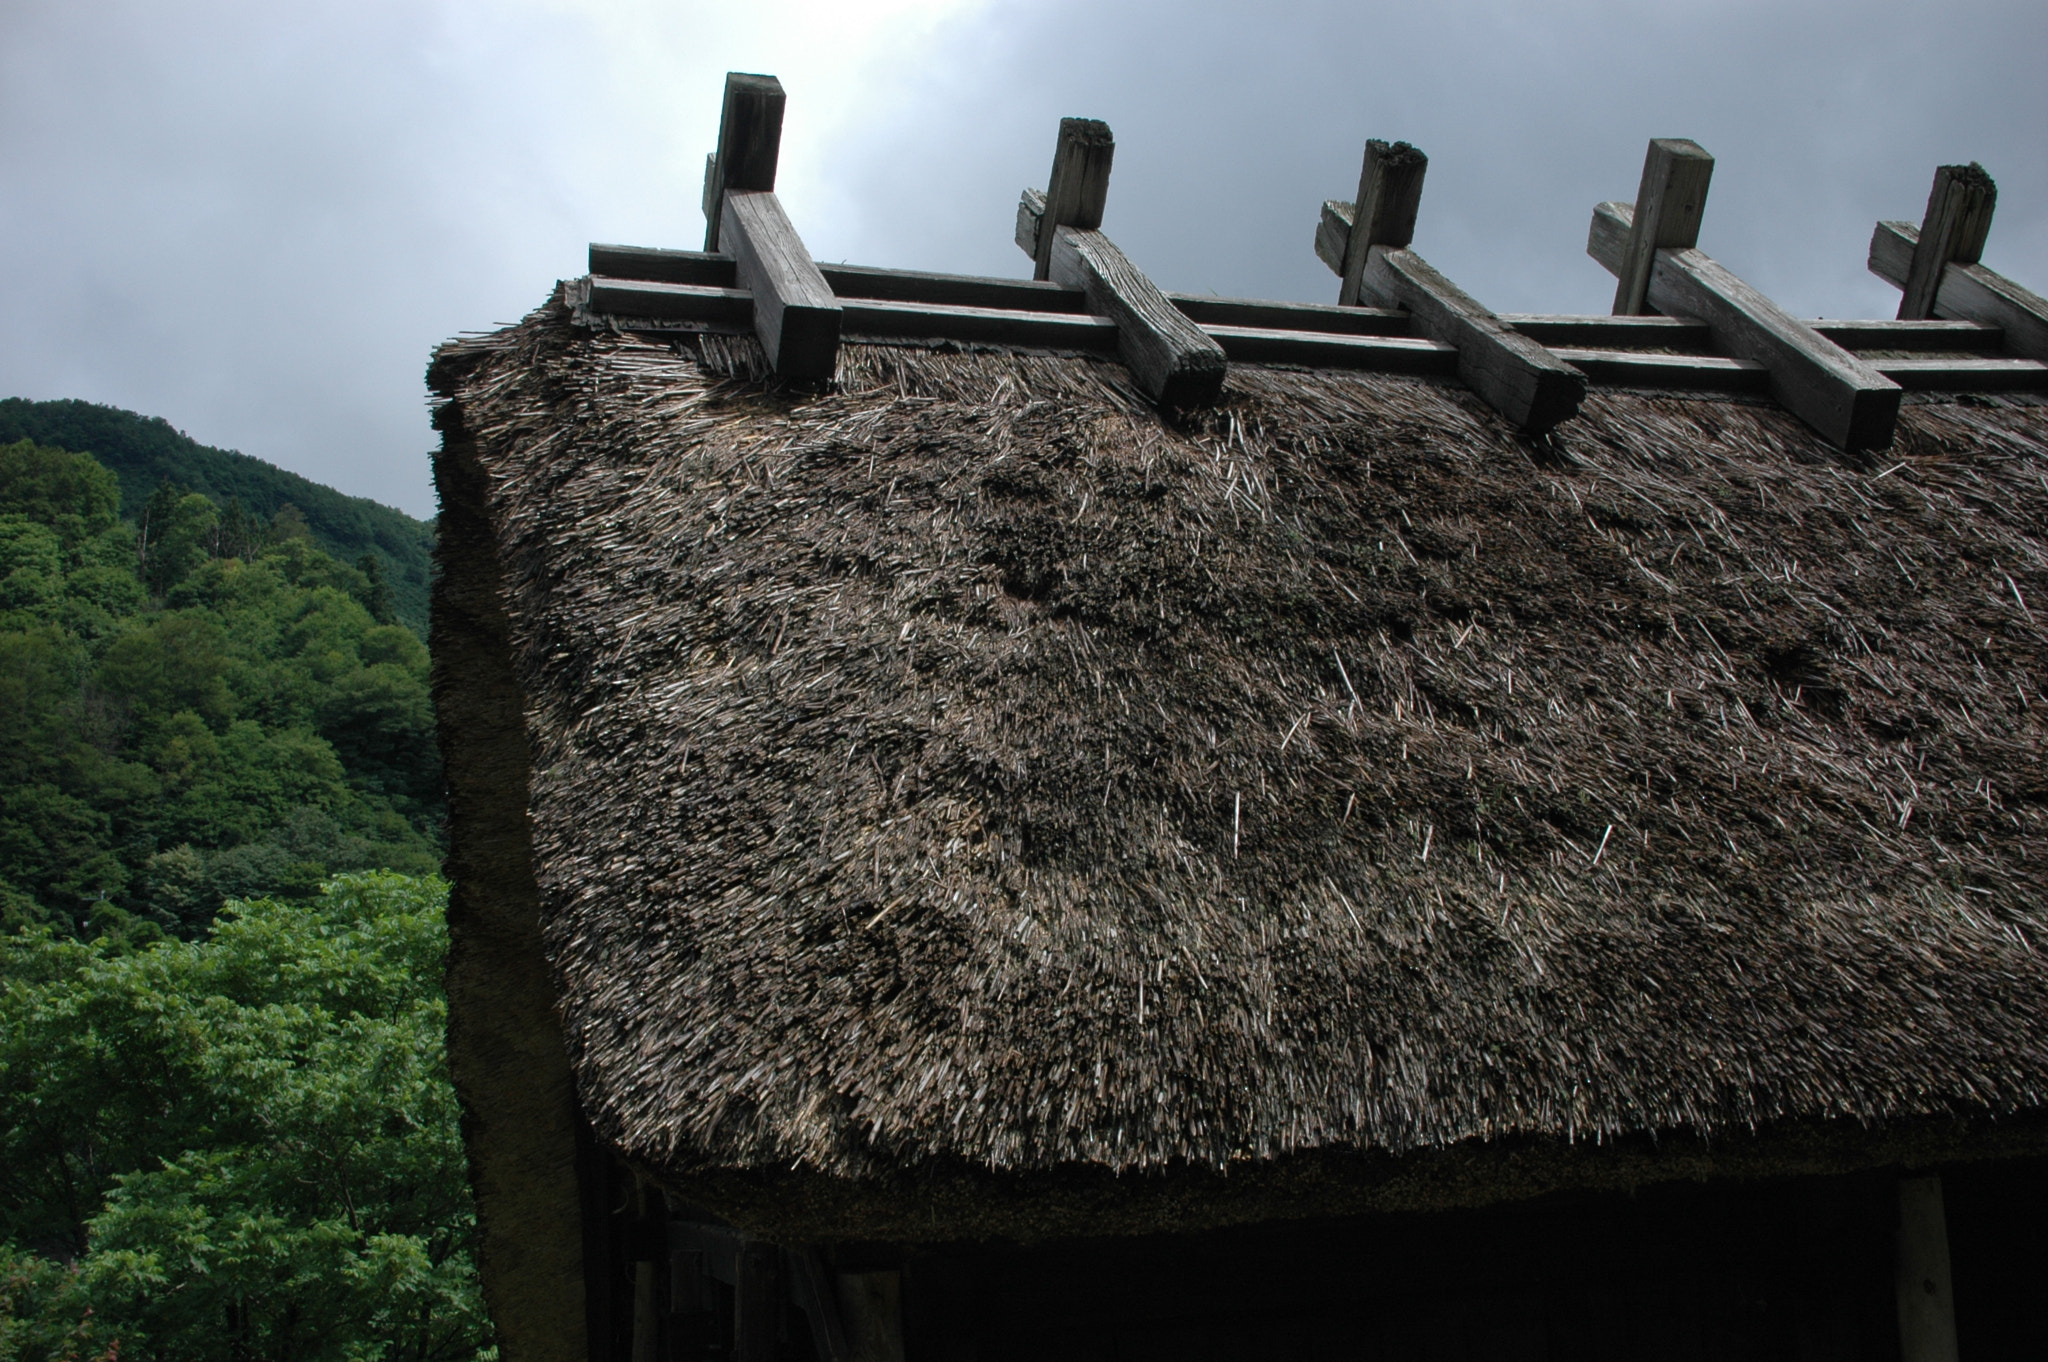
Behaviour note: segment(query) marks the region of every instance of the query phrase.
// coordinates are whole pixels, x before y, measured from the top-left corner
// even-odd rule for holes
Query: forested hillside
[[[366,552],[378,555],[391,586],[398,619],[424,635],[434,527],[370,500],[349,496],[248,455],[197,444],[163,419],[75,400],[36,402],[10,397],[0,401],[0,445],[27,439],[41,445],[91,454],[120,480],[120,517],[138,522],[149,498],[167,481],[203,495],[222,507],[237,500],[245,512],[269,521],[291,506],[302,518],[314,544],[332,556],[353,564]]]
[[[423,641],[401,619],[378,557],[343,562],[318,546],[305,521],[283,510],[268,516],[162,481],[128,511],[115,475],[95,458],[23,441],[0,448],[0,917],[8,927],[50,922],[63,934],[199,934],[227,896],[310,896],[328,875],[357,868],[432,873],[440,859],[441,794]]]

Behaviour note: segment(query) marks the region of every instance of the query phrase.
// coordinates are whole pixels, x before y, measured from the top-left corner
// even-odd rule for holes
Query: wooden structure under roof
[[[592,244],[587,277],[572,286],[580,322],[635,332],[674,330],[757,336],[772,372],[797,382],[830,380],[841,341],[943,342],[1119,355],[1146,396],[1166,407],[1200,407],[1216,400],[1232,361],[1457,376],[1522,429],[1542,434],[1574,415],[1589,384],[1769,394],[1845,451],[1878,450],[1891,444],[1902,394],[1913,391],[2048,391],[2048,300],[1980,264],[1997,191],[1978,166],[1939,168],[1921,225],[1880,221],[1870,245],[1869,269],[1904,291],[1896,320],[1797,320],[1696,247],[1714,159],[1689,139],[1652,140],[1635,203],[1603,202],[1593,210],[1587,252],[1618,277],[1613,316],[1494,314],[1411,249],[1428,158],[1405,143],[1368,142],[1356,200],[1324,202],[1313,244],[1342,282],[1334,307],[1162,292],[1100,229],[1115,145],[1109,127],[1093,119],[1062,119],[1047,190],[1025,189],[1017,212],[1016,243],[1035,265],[1031,281],[814,263],[774,191],[784,93],[773,76],[729,76],[718,150],[707,159],[703,204],[708,226],[703,252]]]

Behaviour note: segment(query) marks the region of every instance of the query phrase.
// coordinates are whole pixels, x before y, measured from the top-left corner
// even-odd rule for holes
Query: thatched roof
[[[441,350],[442,477],[486,522],[531,751],[532,871],[577,1092],[599,1136],[697,1201],[789,1235],[897,1237],[1193,1223],[1346,1204],[1416,1175],[1467,1199],[1571,1181],[1663,1150],[1796,1149],[1809,1167],[1910,1156],[1916,1140],[2034,1139],[2048,1066],[2048,406],[2029,398],[1913,402],[1875,463],[1845,457],[1769,403],[1601,390],[1551,439],[1523,437],[1453,381],[1235,365],[1218,408],[1166,419],[1105,358],[846,345],[831,392],[788,392],[749,376],[750,340],[649,341],[572,329],[559,297],[517,327]]]

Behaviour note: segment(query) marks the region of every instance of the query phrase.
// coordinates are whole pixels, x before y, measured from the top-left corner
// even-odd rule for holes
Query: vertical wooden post
[[[1902,321],[1932,318],[1947,264],[1976,264],[1981,258],[1996,204],[1996,184],[1980,165],[1975,164],[1942,166],[1937,168],[1897,315]]]
[[[1101,228],[1114,149],[1114,139],[1108,124],[1094,119],[1062,118],[1044,208],[1036,238],[1034,279],[1049,279],[1053,240],[1060,226],[1070,226],[1091,230]]]
[[[737,1255],[735,1298],[735,1335],[731,1362],[776,1362],[783,1296],[780,1274],[780,1252],[774,1245],[748,1239]]]
[[[1370,248],[1376,245],[1392,249],[1408,247],[1412,243],[1428,157],[1406,142],[1391,143],[1371,138],[1366,145],[1353,219],[1345,248],[1339,302],[1343,306],[1361,306],[1362,281]]]
[[[837,1293],[853,1362],[904,1362],[904,1345],[901,1312],[901,1273],[895,1270],[838,1274]]]
[[[726,78],[718,150],[707,158],[702,206],[707,222],[705,251],[717,251],[726,190],[774,190],[785,101],[784,90],[775,76],[729,72]]]
[[[1613,315],[1643,315],[1648,312],[1647,295],[1658,249],[1691,249],[1696,246],[1713,167],[1713,157],[1691,139],[1657,139],[1650,141],[1635,207],[1630,239],[1619,270]]]
[[[1900,1180],[1899,1187],[1899,1222],[1896,1240],[1896,1284],[1901,1362],[1958,1362],[1949,1250],[1941,1185],[1938,1175]]]

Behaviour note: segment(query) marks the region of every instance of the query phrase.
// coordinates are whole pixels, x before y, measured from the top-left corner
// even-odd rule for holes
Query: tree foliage
[[[441,797],[424,644],[395,617],[388,580],[324,552],[291,515],[262,518],[166,482],[142,503],[138,522],[117,521],[115,480],[92,457],[23,443],[0,447],[0,764],[0,926],[49,921],[64,932],[197,933],[228,895],[307,893],[331,872],[375,867],[426,873],[438,864]]]
[[[0,1350],[0,1359],[148,1357],[180,1362],[244,1359],[479,1358],[488,1338],[470,1252],[473,1218],[443,1044],[444,884],[369,873],[336,879],[312,902],[261,900],[229,904],[205,939],[126,949],[112,937],[70,941],[45,930],[0,938]]]
[[[146,503],[166,481],[202,495],[219,507],[225,532],[238,506],[245,517],[274,521],[284,512],[324,551],[347,563],[371,552],[387,572],[397,619],[416,629],[425,629],[434,526],[364,498],[352,497],[247,455],[200,445],[161,419],[76,400],[43,401],[9,398],[0,401],[0,444],[16,441],[89,452],[118,478],[119,514],[141,524]],[[0,463],[0,486],[12,481]]]

